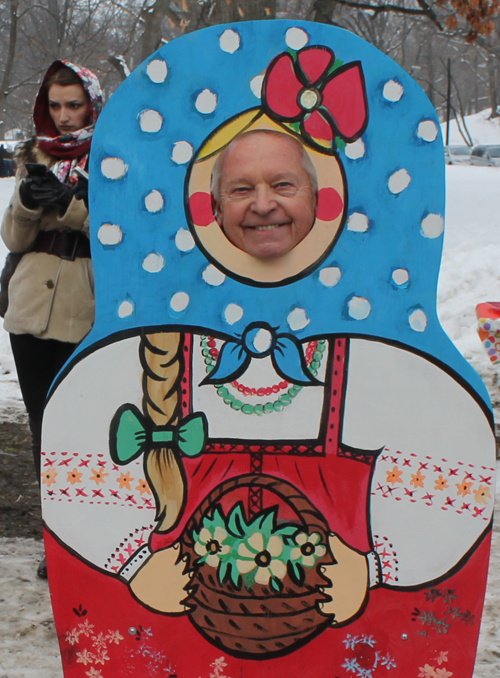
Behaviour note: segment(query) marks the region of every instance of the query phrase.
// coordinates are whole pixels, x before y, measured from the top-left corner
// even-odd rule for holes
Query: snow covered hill
[[[500,118],[489,119],[491,112],[491,107],[476,114],[470,115],[465,117],[466,126],[473,141],[473,145],[486,144],[500,145]],[[450,128],[449,145],[461,145],[466,143],[462,135],[455,119],[450,122]],[[441,126],[444,140],[446,137],[446,125],[444,122]]]

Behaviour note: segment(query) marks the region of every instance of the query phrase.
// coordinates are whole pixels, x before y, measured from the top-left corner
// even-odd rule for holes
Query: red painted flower
[[[339,136],[347,142],[351,142],[359,138],[365,127],[367,119],[366,95],[362,70],[359,62],[352,62],[334,69],[335,55],[325,47],[306,47],[298,52],[295,58],[288,52],[280,54],[271,62],[265,77],[263,89],[263,101],[269,116],[281,122],[300,123],[300,133],[313,145],[334,151],[335,147],[335,137]]]

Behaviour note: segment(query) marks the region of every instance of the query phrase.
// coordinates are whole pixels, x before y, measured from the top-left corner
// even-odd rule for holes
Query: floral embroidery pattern
[[[153,531],[154,525],[150,524],[149,526],[135,529],[134,533],[129,533],[128,537],[124,538],[111,556],[104,565],[107,570],[111,570],[118,574],[119,571],[141,546],[147,544],[150,533]]]
[[[395,660],[389,654],[385,654],[375,649],[376,641],[372,635],[359,635],[351,636],[349,633],[343,641],[345,648],[352,651],[354,656],[345,658],[345,662],[342,666],[348,673],[353,674],[358,678],[374,678],[378,668],[388,670],[397,667]],[[376,675],[380,675],[379,671]]]
[[[125,661],[125,665],[129,668],[130,675],[141,676],[151,676],[155,678],[176,678],[177,674],[176,667],[165,654],[151,643],[154,634],[151,629],[139,625],[135,627],[136,631],[134,638],[136,642],[134,648],[126,650]]]
[[[224,670],[227,665],[225,661],[225,657],[223,656],[214,661],[214,662],[210,664],[210,667],[213,668],[213,671],[209,673],[209,678],[230,678],[224,674]]]
[[[374,549],[379,557],[383,575],[383,583],[386,584],[390,583],[391,581],[398,582],[398,561],[397,554],[387,536],[383,536],[376,534],[373,535],[374,545]]]
[[[283,589],[283,580],[288,573],[296,584],[303,585],[305,578],[305,568],[313,568],[326,553],[326,546],[321,543],[323,537],[318,533],[309,534],[295,525],[277,525],[277,510],[273,509],[263,512],[252,521],[247,523],[242,505],[241,502],[234,507],[226,518],[219,507],[204,517],[200,529],[193,532],[194,550],[199,557],[197,561],[198,566],[205,564],[217,569],[218,578],[221,585],[230,580],[238,589],[243,583],[248,590],[255,584],[270,587],[272,591],[279,592]]]
[[[438,507],[445,511],[451,511],[488,521],[492,510],[493,494],[491,488],[495,469],[488,467],[479,467],[461,462],[451,464],[445,459],[434,460],[430,455],[421,462],[414,453],[405,454],[400,451],[393,452],[385,448],[379,459],[380,466],[384,468],[385,482],[376,482],[372,490],[372,495],[378,495],[384,498],[413,503],[422,502],[428,506]]]
[[[426,636],[432,635],[432,631],[438,635],[447,634],[455,621],[459,621],[466,625],[475,625],[475,616],[468,610],[464,611],[458,606],[454,606],[457,599],[456,593],[454,589],[441,588],[430,588],[424,592],[425,597],[427,602],[434,604],[434,610],[430,609],[423,609],[415,608],[412,614],[412,621],[420,621],[424,629],[418,631],[419,635]],[[440,655],[441,663],[447,661],[446,652]],[[430,676],[441,675],[431,673]]]
[[[65,641],[71,646],[76,646],[76,662],[84,665],[88,669],[84,674],[90,678],[105,678],[103,673],[106,662],[110,661],[110,657],[108,654],[109,646],[118,645],[124,640],[118,630],[109,630],[106,632],[95,632],[95,625],[90,623],[88,620],[81,622],[66,634]]]
[[[418,678],[449,678],[454,675],[453,672],[449,671],[444,667],[442,665],[443,663],[448,662],[448,651],[441,651],[438,656],[434,661],[436,662],[438,666],[432,666],[426,662],[423,667],[419,667],[419,671]]]
[[[42,452],[42,484],[46,487],[42,497],[46,501],[62,501],[92,504],[107,504],[125,506],[156,510],[151,489],[144,475],[144,471],[140,461],[132,462],[126,472],[101,454],[91,454],[83,455],[65,452],[61,454]]]

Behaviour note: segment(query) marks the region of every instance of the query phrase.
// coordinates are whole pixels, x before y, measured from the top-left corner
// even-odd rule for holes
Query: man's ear
[[[223,224],[222,223],[222,212],[220,204],[215,198],[212,192],[211,195],[211,201],[212,209],[215,219],[221,228],[222,228]]]

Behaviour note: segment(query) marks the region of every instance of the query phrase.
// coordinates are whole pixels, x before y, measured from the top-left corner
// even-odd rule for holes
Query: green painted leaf
[[[231,564],[230,567],[230,577],[231,581],[236,588],[241,588],[241,578],[240,573],[239,573],[235,564]]]
[[[289,560],[287,563],[287,567],[288,573],[294,583],[300,586],[304,585],[305,577],[305,573],[303,567],[298,562]]]
[[[233,509],[229,515],[228,520],[228,528],[231,532],[234,535],[241,538],[245,537],[248,528],[243,512],[243,507],[242,502],[239,502]]]
[[[333,64],[330,68],[328,72],[330,74],[337,70],[340,67],[345,63],[340,59],[336,59]]]
[[[273,576],[270,580],[270,588],[274,591],[278,593],[282,591],[283,589],[283,584],[281,580],[277,577]]]
[[[228,561],[221,561],[218,570],[218,579],[220,584],[223,585],[230,575],[231,565]]]
[[[249,526],[251,527],[255,527],[257,531],[268,536],[272,533],[275,525],[275,518],[276,512],[274,508],[272,510],[262,516]]]
[[[335,142],[337,146],[337,147],[340,151],[344,151],[345,147],[345,142],[342,138],[337,136],[336,138],[335,136]]]

